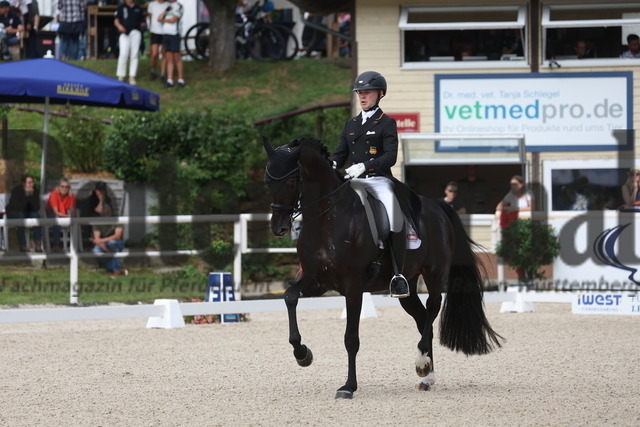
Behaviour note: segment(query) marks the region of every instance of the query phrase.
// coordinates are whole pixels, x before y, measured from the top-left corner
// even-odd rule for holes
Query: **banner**
[[[480,134],[524,134],[527,151],[626,150],[632,148],[633,111],[632,72],[595,72],[591,73],[445,75],[435,75],[435,131],[441,133]],[[441,141],[438,148],[442,150],[471,151],[475,148],[482,150],[482,143],[462,145]]]

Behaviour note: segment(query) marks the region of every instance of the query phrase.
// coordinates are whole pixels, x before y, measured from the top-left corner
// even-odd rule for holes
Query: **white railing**
[[[234,223],[233,244],[234,252],[233,275],[236,297],[240,297],[240,286],[242,279],[242,255],[246,253],[295,253],[295,248],[248,248],[249,239],[247,223],[251,221],[269,221],[272,214],[245,214],[211,215],[140,216],[101,217],[53,218],[16,219],[0,219],[0,227],[14,227],[21,226],[28,227],[57,225],[70,228],[70,250],[66,253],[51,253],[8,255],[0,256],[0,262],[15,262],[35,260],[43,260],[70,259],[70,265],[69,302],[73,304],[78,302],[78,275],[79,259],[92,258],[106,258],[115,257],[119,258],[188,255],[202,254],[202,250],[150,251],[129,251],[99,254],[91,252],[78,252],[77,243],[80,238],[80,225],[120,224],[125,225],[136,223],[155,224],[201,223]]]

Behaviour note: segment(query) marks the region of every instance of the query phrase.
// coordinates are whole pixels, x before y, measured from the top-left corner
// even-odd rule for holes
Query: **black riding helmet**
[[[355,80],[352,92],[353,91],[368,90],[383,90],[383,96],[386,95],[387,88],[387,84],[386,80],[380,73],[373,71],[368,71],[361,73]]]

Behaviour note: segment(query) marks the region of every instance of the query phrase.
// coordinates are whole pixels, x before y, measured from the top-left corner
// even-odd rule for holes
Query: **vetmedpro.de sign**
[[[524,134],[527,151],[617,150],[630,148],[633,142],[630,131],[633,127],[632,116],[632,72],[604,72],[597,73],[529,74],[435,75],[435,131],[443,133],[479,134]],[[439,149],[473,151],[474,144],[462,145],[441,141]]]

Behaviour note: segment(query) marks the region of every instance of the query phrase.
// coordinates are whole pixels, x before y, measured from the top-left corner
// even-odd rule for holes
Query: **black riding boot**
[[[392,264],[394,275],[391,280],[389,286],[391,297],[401,298],[408,297],[410,293],[408,283],[406,279],[402,274],[406,249],[406,233],[403,228],[403,231],[396,233],[390,233],[389,239]]]

